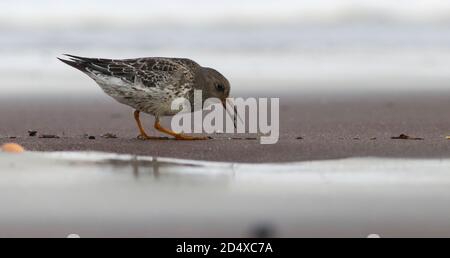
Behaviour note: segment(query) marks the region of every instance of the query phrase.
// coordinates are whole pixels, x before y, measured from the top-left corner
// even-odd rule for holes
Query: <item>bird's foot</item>
[[[154,136],[142,135],[143,134],[139,135],[138,134],[137,139],[142,140],[161,140],[168,139],[168,137],[158,137]]]
[[[180,133],[175,132],[169,129],[167,129],[161,126],[158,119],[156,120],[155,121],[155,126],[154,124],[155,129],[159,131],[172,136],[175,137],[175,140],[205,140],[212,139],[211,137],[207,136],[206,137],[204,136],[199,137],[193,136],[184,135]]]
[[[207,140],[212,139],[211,137],[207,136],[190,136],[179,134],[177,135],[175,135],[175,139],[178,140]]]

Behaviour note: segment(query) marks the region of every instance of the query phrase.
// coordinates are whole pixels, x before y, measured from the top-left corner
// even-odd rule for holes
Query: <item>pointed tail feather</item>
[[[94,60],[94,58],[90,58],[77,56],[69,54],[62,54],[65,56],[69,57],[71,59],[82,60],[86,61],[90,61]]]
[[[68,57],[69,57],[68,61],[67,59],[57,58],[61,61],[83,72],[91,73],[94,72],[103,74],[107,75],[111,75],[111,72],[106,68],[99,65],[98,62],[101,61],[100,59],[92,58],[81,57],[73,55],[67,54],[63,54]]]
[[[73,60],[68,60],[60,58],[56,58],[59,60],[64,63],[66,63],[66,64],[75,68],[84,72],[86,72],[86,65],[84,65],[80,62],[72,61]]]

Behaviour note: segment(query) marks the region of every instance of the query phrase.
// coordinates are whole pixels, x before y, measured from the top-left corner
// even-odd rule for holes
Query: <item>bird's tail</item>
[[[63,54],[68,57],[68,59],[56,58],[65,63],[83,72],[88,73],[96,72],[99,73],[103,73],[108,74],[109,72],[107,68],[100,65],[99,66],[99,62],[102,59],[81,57],[68,54]]]

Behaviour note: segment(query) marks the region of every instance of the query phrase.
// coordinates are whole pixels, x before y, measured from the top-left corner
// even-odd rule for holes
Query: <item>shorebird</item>
[[[170,135],[179,140],[201,140],[206,139],[210,137],[196,137],[180,134],[161,126],[159,117],[174,115],[178,112],[171,109],[171,102],[177,98],[187,98],[193,106],[194,90],[202,90],[202,97],[203,101],[209,98],[219,98],[229,114],[229,110],[226,107],[226,100],[230,93],[230,83],[224,76],[214,69],[201,66],[192,60],[184,58],[153,57],[130,59],[110,59],[81,57],[67,54],[68,59],[57,59],[85,73],[101,87],[105,93],[121,103],[134,108],[134,117],[140,133],[138,138],[146,140],[155,139],[160,139],[159,137],[149,136],[145,131],[140,120],[140,111],[155,116],[154,128],[159,131]]]

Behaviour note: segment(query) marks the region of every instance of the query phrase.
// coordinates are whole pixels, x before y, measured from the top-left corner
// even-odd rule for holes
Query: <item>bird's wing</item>
[[[71,60],[59,59],[62,61],[80,70],[89,74],[117,77],[123,80],[141,87],[165,87],[168,85],[180,85],[188,83],[193,83],[194,77],[194,70],[198,65],[194,61],[187,59],[157,57],[151,58],[124,59],[122,60],[112,59],[92,58],[80,57],[71,55],[67,55]]]

